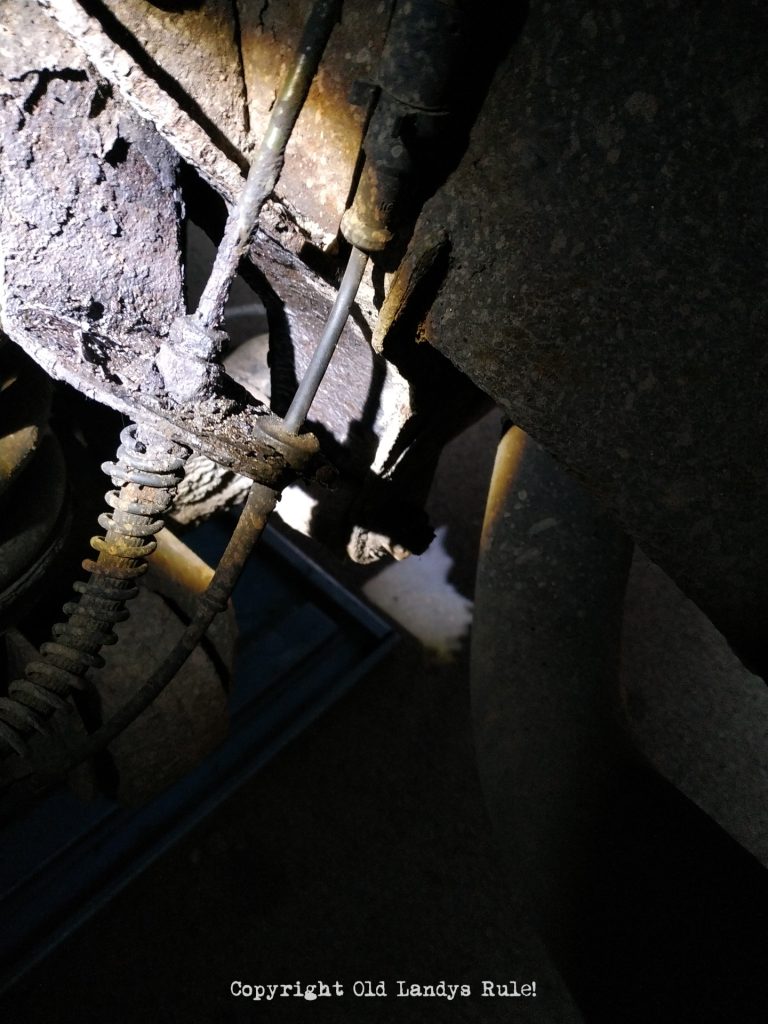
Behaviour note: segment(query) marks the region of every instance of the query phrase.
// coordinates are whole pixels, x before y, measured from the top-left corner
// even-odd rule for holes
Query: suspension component
[[[0,741],[23,757],[28,753],[28,739],[35,732],[47,734],[47,719],[55,710],[65,708],[69,694],[86,686],[86,672],[103,664],[99,649],[116,641],[113,625],[127,617],[126,603],[138,594],[135,582],[146,570],[146,559],[157,546],[153,536],[163,527],[163,516],[169,508],[176,488],[181,479],[189,449],[171,442],[148,429],[132,425],[122,430],[116,462],[102,466],[116,487],[105,496],[113,511],[99,516],[106,535],[92,538],[91,545],[99,555],[82,563],[90,575],[88,581],[73,584],[80,598],[64,606],[66,621],[52,626],[53,640],[41,645],[40,658],[29,663],[24,678],[10,684],[8,697],[0,699]]]

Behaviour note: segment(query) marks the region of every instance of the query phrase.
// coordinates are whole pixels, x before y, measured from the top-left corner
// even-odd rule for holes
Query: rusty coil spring
[[[156,548],[154,536],[163,526],[162,516],[168,511],[190,450],[155,433],[131,424],[122,431],[116,462],[102,464],[116,488],[104,496],[112,511],[98,517],[106,536],[91,538],[91,545],[98,553],[96,560],[86,559],[81,563],[91,578],[73,585],[80,598],[63,606],[67,620],[52,627],[53,640],[41,645],[40,658],[27,665],[24,678],[10,684],[8,697],[0,699],[0,742],[22,756],[28,755],[27,739],[34,732],[48,734],[47,719],[58,709],[66,708],[70,692],[85,689],[87,669],[102,667],[101,647],[117,642],[113,626],[129,616],[124,604],[138,594],[135,580],[147,570],[146,559]]]

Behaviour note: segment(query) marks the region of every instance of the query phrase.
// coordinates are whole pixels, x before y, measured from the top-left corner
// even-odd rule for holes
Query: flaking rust
[[[250,394],[225,379],[202,400],[178,401],[156,362],[171,325],[183,310],[178,235],[182,203],[176,178],[176,152],[186,159],[229,200],[238,192],[241,171],[216,148],[203,127],[182,114],[159,82],[147,77],[148,64],[109,39],[98,21],[67,0],[50,4],[16,0],[3,6],[0,76],[0,168],[5,184],[0,222],[4,329],[54,376],[131,417],[139,413],[157,431],[211,457],[227,480],[238,472],[278,484],[312,453],[315,439],[305,437],[286,448],[277,421]],[[393,361],[372,353],[366,336],[376,316],[372,290],[367,285],[312,410],[312,422],[342,477],[334,493],[320,490],[318,500],[329,514],[312,518],[311,534],[329,543],[321,524],[333,520],[333,531],[355,536],[349,552],[365,561],[387,550],[413,550],[409,521],[424,516],[417,506],[428,488],[438,447],[477,413],[466,413],[467,383],[455,370],[448,380],[444,359],[423,345],[416,357]],[[333,289],[301,259],[306,233],[292,231],[292,214],[276,225],[270,208],[250,252],[259,269],[254,273],[269,310],[271,398],[281,412],[308,362],[333,297]],[[328,60],[339,59],[340,38],[333,37]],[[424,410],[440,406],[439,431]],[[420,303],[423,287],[406,303],[410,313]],[[386,478],[387,488],[367,485],[377,477]],[[384,541],[358,543],[372,532]],[[476,408],[485,402],[475,388]],[[368,497],[356,498],[363,483]]]
[[[123,103],[33,5],[10,5],[3,40],[7,58],[0,84],[0,173],[4,182],[0,218],[2,324],[7,333],[52,375],[131,417],[140,414],[156,430],[249,477],[280,487],[317,448],[312,436],[288,443],[270,411],[219,369],[189,402],[179,391],[179,360],[173,380],[166,382],[158,363],[161,349],[168,350],[170,325],[183,313],[182,276],[179,236],[182,201],[176,183],[178,157],[153,128]],[[33,57],[50,52],[59,56],[42,67],[28,67]],[[188,375],[193,377],[199,361],[190,356]],[[39,47],[30,45],[29,35],[39,33]]]

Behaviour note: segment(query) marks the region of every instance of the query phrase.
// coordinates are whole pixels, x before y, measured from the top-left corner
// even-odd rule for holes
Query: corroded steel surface
[[[765,286],[766,132],[760,117],[766,97],[766,11],[753,0],[705,11],[673,0],[615,1],[596,8],[585,0],[541,1],[515,7],[521,23],[515,33],[489,10],[475,16],[494,52],[467,53],[466,84],[488,71],[506,31],[510,49],[503,55],[459,166],[426,206],[395,288],[400,297],[376,336],[381,349],[402,368],[406,332],[430,341],[592,489],[653,558],[671,574],[754,664],[763,663],[764,608],[768,606],[768,535],[764,529],[767,488],[763,440],[768,422],[765,400]],[[348,104],[347,86],[369,74],[384,35],[388,11],[348,0],[315,96],[295,138],[306,154],[285,170],[268,221],[291,253],[326,247],[337,222],[362,124],[360,110]],[[171,117],[149,62],[121,78],[121,62],[130,61],[118,44],[105,45],[96,1],[47,0],[41,5],[59,17],[86,12],[91,21],[69,29],[100,69],[226,197],[238,178],[236,155],[196,141],[202,123],[188,103]],[[245,70],[251,134],[257,135],[278,75],[309,6],[305,1],[274,4],[239,25],[241,53],[246,40],[259,59]],[[381,271],[360,310],[370,326],[389,284]],[[242,95],[243,72],[205,88]],[[183,34],[185,13],[169,18]],[[138,49],[157,45],[149,31]],[[201,90],[190,80],[192,99]]]

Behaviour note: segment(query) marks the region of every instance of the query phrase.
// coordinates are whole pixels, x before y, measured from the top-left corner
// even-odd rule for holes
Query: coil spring
[[[116,486],[104,498],[113,511],[102,513],[98,520],[106,535],[90,539],[98,558],[84,560],[82,566],[91,574],[87,582],[76,582],[73,589],[81,596],[63,607],[67,620],[52,627],[53,640],[41,645],[39,658],[26,666],[25,677],[10,684],[8,697],[0,699],[0,739],[22,757],[28,754],[26,739],[34,732],[48,734],[47,719],[58,709],[68,708],[67,695],[85,687],[85,672],[103,665],[100,648],[117,642],[113,626],[129,616],[125,604],[139,593],[135,581],[147,570],[146,557],[156,549],[155,535],[163,526],[162,516],[168,511],[190,451],[151,431],[131,425],[122,430],[116,463],[105,463],[102,468]]]

